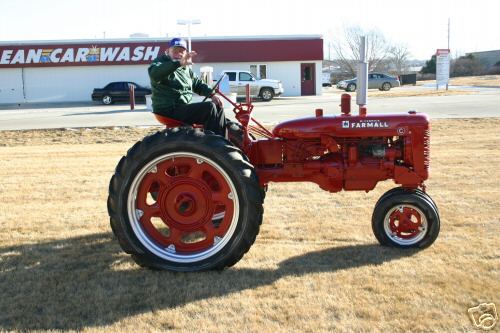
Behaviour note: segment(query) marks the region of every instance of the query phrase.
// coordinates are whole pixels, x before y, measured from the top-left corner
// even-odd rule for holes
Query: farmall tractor
[[[245,133],[241,149],[228,140],[196,126],[189,126],[168,118],[156,116],[167,128],[136,143],[119,162],[110,183],[108,205],[112,229],[124,251],[130,254],[140,266],[177,271],[195,271],[224,268],[236,264],[255,242],[263,216],[263,204],[268,184],[272,182],[313,182],[329,192],[350,191],[370,191],[381,181],[391,179],[399,186],[385,193],[375,205],[372,217],[372,228],[375,236],[382,245],[403,248],[425,248],[432,244],[438,235],[440,224],[437,206],[425,191],[424,182],[429,176],[429,121],[426,115],[410,111],[406,114],[388,115],[367,115],[365,106],[361,104],[358,115],[351,114],[350,95],[344,94],[341,98],[341,115],[324,117],[321,110],[316,110],[315,116],[280,123],[270,131],[252,118],[253,106],[248,96],[245,103],[235,103],[221,93],[217,85],[213,88],[234,107],[235,116]]]

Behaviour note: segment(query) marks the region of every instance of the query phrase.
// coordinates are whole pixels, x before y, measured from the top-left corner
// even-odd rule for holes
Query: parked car
[[[329,73],[322,73],[322,86],[325,87],[330,87],[332,86],[331,79],[331,74]]]
[[[284,93],[282,82],[278,80],[268,79],[257,79],[250,71],[234,70],[224,70],[220,75],[224,73],[228,76],[231,93],[236,93],[238,97],[246,96],[246,85],[250,85],[250,94],[252,98],[260,97],[264,101],[270,101],[276,96],[278,96]]]
[[[92,95],[92,101],[99,101],[106,105],[109,105],[115,102],[120,101],[129,101],[130,97],[129,89],[132,84],[135,88],[135,98],[136,102],[141,102],[145,103],[145,96],[152,93],[150,88],[143,87],[133,82],[111,82],[102,89],[98,88],[94,89]]]
[[[390,76],[385,74],[377,73],[368,73],[368,89],[377,89],[387,91],[394,87],[400,87],[400,81],[395,77]],[[339,81],[337,84],[337,88],[353,92],[356,90],[357,78],[352,79]]]

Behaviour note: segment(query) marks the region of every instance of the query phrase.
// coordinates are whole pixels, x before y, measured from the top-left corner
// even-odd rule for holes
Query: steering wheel
[[[223,73],[219,79],[215,84],[210,91],[209,96],[207,96],[201,101],[204,102],[215,92],[215,91],[220,85],[221,82],[226,75],[226,73]]]

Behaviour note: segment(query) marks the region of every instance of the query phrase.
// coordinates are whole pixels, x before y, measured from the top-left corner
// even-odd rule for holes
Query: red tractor
[[[112,228],[122,248],[141,266],[178,271],[194,271],[224,268],[236,264],[255,242],[263,216],[263,204],[268,184],[272,182],[314,182],[326,191],[335,192],[343,190],[369,192],[380,181],[391,179],[400,186],[385,193],[376,203],[372,217],[372,227],[376,238],[382,245],[404,248],[426,248],[438,237],[440,222],[437,205],[425,192],[424,182],[429,176],[429,121],[426,115],[410,111],[406,114],[390,115],[366,115],[366,107],[360,107],[359,115],[351,115],[350,95],[344,94],[341,99],[341,114],[337,116],[323,116],[322,110],[316,110],[315,116],[279,123],[271,132],[251,117],[253,107],[249,98],[243,103],[234,103],[221,93],[217,86],[213,88],[231,104],[244,132],[244,139],[240,149],[225,138],[215,135],[196,126],[189,126],[161,116],[156,117],[168,127],[137,142],[119,162],[110,183],[108,205]]]

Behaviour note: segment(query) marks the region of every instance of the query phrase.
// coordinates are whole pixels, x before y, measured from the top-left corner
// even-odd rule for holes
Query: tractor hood
[[[326,116],[302,118],[289,121],[278,124],[273,130],[273,134],[278,137],[286,139],[308,139],[317,138],[322,135],[345,137],[395,136],[404,136],[410,134],[410,129],[416,126],[421,126],[428,129],[429,123],[428,115],[411,111],[407,114],[393,115],[380,115],[358,116],[347,115],[337,116]]]

